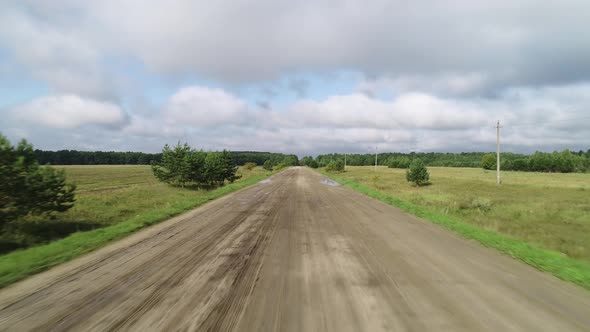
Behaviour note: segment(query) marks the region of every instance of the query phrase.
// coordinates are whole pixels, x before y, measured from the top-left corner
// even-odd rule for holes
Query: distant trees
[[[547,172],[590,172],[590,150],[574,152],[565,149],[564,151],[551,153],[537,152],[532,155],[519,154],[506,152],[501,154],[501,168],[505,170]],[[471,152],[467,153],[412,153],[379,153],[378,158],[378,163],[393,168],[407,168],[412,160],[419,158],[428,166],[449,167],[485,167],[481,162],[486,161],[486,169],[496,169],[496,158],[494,153]],[[375,162],[375,154],[347,154],[347,165],[354,166],[372,166]],[[344,160],[344,154],[327,154],[318,156],[314,159],[320,167],[324,167],[334,160]]]
[[[523,171],[527,171],[529,168],[529,163],[527,158],[519,158],[521,159],[516,159],[512,161],[510,165],[503,165],[502,169],[506,170]]]
[[[35,155],[32,145],[23,140],[15,147],[1,134],[0,137],[0,225],[30,214],[40,215],[66,211],[73,207],[75,187],[73,184],[67,184],[64,172],[53,168],[40,166]]]
[[[538,152],[532,155],[509,153],[501,153],[501,169],[506,170],[546,172],[586,172],[590,170],[590,150],[574,152],[566,150],[550,153]],[[159,163],[163,157],[161,153],[124,152],[82,151],[71,150],[49,151],[35,150],[34,153],[40,164],[50,163],[54,165],[101,165],[144,164]],[[407,168],[413,159],[419,158],[428,166],[453,167],[483,167],[484,158],[489,161],[485,166],[489,169],[495,169],[495,157],[492,165],[492,157],[486,157],[486,153],[477,152],[459,153],[412,153],[379,153],[378,158],[379,165],[386,165],[391,168]],[[243,151],[231,151],[230,154],[235,165],[243,165],[250,162],[262,165],[269,160],[272,167],[282,163],[289,166],[302,165],[312,167],[314,162],[320,167],[325,167],[333,160],[344,160],[344,154],[332,154],[320,155],[315,158],[308,156],[299,161],[296,155],[278,153]],[[351,166],[369,166],[375,164],[375,154],[347,154],[347,164]]]
[[[306,166],[312,168],[318,168],[319,166],[317,162],[311,156],[307,156],[301,159],[301,164],[302,166]]]
[[[201,187],[207,187],[223,185],[224,181],[233,182],[240,177],[236,174],[237,168],[234,163],[231,155],[228,151],[216,152],[205,152],[201,150],[194,150],[186,143],[182,145],[179,142],[176,146],[172,147],[165,145],[162,151],[162,158],[161,162],[152,164],[152,170],[155,176],[161,181],[178,186],[184,186],[191,185]]]
[[[482,168],[489,170],[497,169],[496,168],[497,160],[497,156],[491,153],[488,153],[483,156],[481,160],[481,164]]]
[[[45,164],[49,163],[53,165],[148,165],[153,161],[160,161],[161,157],[159,153],[154,154],[150,153],[134,152],[93,151],[62,150],[56,151],[51,151],[35,150],[34,153],[40,164]]]
[[[313,157],[309,156],[304,156],[300,161],[301,166],[308,166],[309,162],[313,161],[314,160]]]
[[[49,163],[53,165],[150,165],[153,161],[157,163],[161,161],[162,153],[124,152],[102,151],[86,151],[68,150],[52,151],[34,150],[35,154],[40,164],[44,164]],[[230,153],[235,165],[243,165],[248,162],[253,162],[260,166],[267,160],[271,160],[273,165],[284,163],[290,165],[298,164],[298,160],[296,155],[290,155],[279,153],[262,152],[240,151],[231,151]]]
[[[243,165],[248,162],[253,162],[259,165],[263,165],[265,161],[269,160],[272,166],[277,165],[280,163],[284,163],[290,166],[294,166],[300,164],[297,156],[292,154],[290,155],[279,153],[262,152],[244,151],[231,151],[230,153],[236,165]]]
[[[408,159],[410,161],[416,158],[422,159],[425,164],[430,166],[451,167],[480,167],[480,162],[484,153],[477,152],[459,153],[406,153],[393,152],[391,153],[378,153],[378,165],[390,165],[391,160],[401,157],[406,157],[405,164],[392,165],[393,168],[407,168],[409,165]],[[354,166],[370,166],[375,164],[375,154],[347,154],[347,165]],[[328,154],[317,156],[315,159],[318,163],[320,167],[324,167],[332,160],[344,159],[344,154]]]
[[[296,155],[286,155],[281,162],[283,164],[287,166],[297,166],[299,165],[299,161]]]
[[[543,172],[560,172],[565,173],[587,171],[587,160],[581,156],[575,155],[568,150],[563,150],[565,151],[549,153],[537,152],[528,158],[528,167],[530,171]]]
[[[400,156],[396,157],[393,157],[389,158],[387,162],[387,166],[390,168],[398,168],[405,169],[409,167],[411,162],[410,158],[406,156]]]
[[[587,172],[590,168],[590,160],[582,153],[575,154],[568,150],[550,153],[536,152],[530,156],[525,156],[515,159],[503,159],[501,166],[502,170],[524,171],[533,172],[557,172],[561,173],[582,172]],[[496,165],[495,156],[492,155],[494,160],[492,168],[487,168],[482,158],[482,167],[488,169],[495,169]]]
[[[417,158],[412,161],[409,168],[406,172],[406,178],[408,182],[412,182],[418,186],[424,185],[429,183],[429,174],[427,169],[424,163],[421,159]]]

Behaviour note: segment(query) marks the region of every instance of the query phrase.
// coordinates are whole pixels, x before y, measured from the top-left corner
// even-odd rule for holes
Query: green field
[[[149,166],[62,166],[66,171],[68,180],[77,184],[76,196],[77,200],[75,206],[61,217],[62,221],[86,223],[99,226],[110,225],[155,210],[168,208],[180,202],[195,200],[210,191],[187,189],[171,186],[157,180],[153,175]],[[237,183],[247,180],[253,176],[258,176],[270,174],[258,167],[250,171],[240,168],[238,174],[243,177],[235,182]]]
[[[157,181],[154,177],[149,166],[65,166],[67,179],[77,185],[75,206],[67,212],[56,215],[55,219],[36,217],[26,218],[4,229],[0,239],[5,249],[21,247],[21,249],[0,256],[0,287],[52,266],[71,259],[142,228],[166,219],[195,207],[207,201],[255,183],[272,174],[258,167],[250,171],[240,168],[238,172],[242,177],[234,183],[212,190],[195,190],[170,186]]]
[[[429,167],[431,185],[418,188],[410,185],[405,178],[405,170],[378,167],[376,173],[373,167],[347,167],[347,171],[338,176],[351,179],[359,183],[400,199],[429,209],[490,231],[498,232],[540,247],[560,252],[570,257],[590,262],[590,174],[533,173],[529,172],[502,172],[503,185],[499,186],[495,184],[496,172],[472,168],[447,168]]]

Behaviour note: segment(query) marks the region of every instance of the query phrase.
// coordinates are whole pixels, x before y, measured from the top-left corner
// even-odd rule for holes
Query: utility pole
[[[377,157],[378,159],[377,155],[378,157],[377,150],[377,145],[375,148],[375,173],[377,170]]]
[[[497,184],[499,185],[501,184],[500,169],[500,128],[503,128],[500,126],[500,122],[498,119],[496,128],[497,130]]]
[[[346,165],[347,163],[346,160],[347,162],[346,157],[346,152],[344,155],[344,170],[346,170]]]

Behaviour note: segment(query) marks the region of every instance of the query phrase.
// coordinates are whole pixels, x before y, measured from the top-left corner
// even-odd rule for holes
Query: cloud
[[[166,106],[164,112],[164,119],[169,124],[178,124],[186,126],[203,127],[234,125],[244,125],[252,120],[251,114],[244,101],[220,89],[212,89],[204,87],[194,86],[183,88],[172,96]]]
[[[395,94],[419,91],[438,94],[445,96],[471,96],[483,93],[491,86],[497,83],[492,81],[482,73],[465,73],[461,74],[445,73],[447,74],[423,75],[410,75],[398,77],[394,79],[386,76],[377,78],[363,80],[357,85],[357,90],[369,96],[374,96],[380,93]]]
[[[255,82],[278,78],[287,72],[304,71],[326,72],[346,68],[360,71],[371,77],[388,77],[395,80],[410,81],[402,84],[418,85],[420,91],[432,86],[427,77],[436,76],[451,90],[491,89],[506,85],[534,85],[570,83],[586,79],[590,74],[590,47],[581,31],[587,30],[588,1],[547,2],[539,3],[528,0],[519,0],[508,3],[488,0],[474,2],[459,0],[449,2],[377,0],[368,4],[363,1],[302,1],[292,2],[264,0],[253,3],[249,1],[207,1],[175,0],[164,3],[129,0],[112,0],[85,2],[62,0],[49,3],[32,1],[6,2],[1,27],[3,44],[14,52],[19,59],[40,69],[48,67],[68,68],[78,71],[85,68],[70,68],[70,64],[98,65],[106,59],[116,56],[128,56],[139,60],[153,71],[164,74],[185,73],[189,72],[228,82]]]
[[[30,75],[48,83],[52,91],[56,93],[72,93],[88,97],[106,97],[113,98],[117,86],[109,76],[101,65],[105,50],[100,48],[84,26],[81,21],[74,21],[75,17],[65,17],[57,12],[56,7],[37,4],[26,11],[19,6],[6,4],[0,7],[0,48],[5,48],[10,54],[14,62],[19,65],[23,65],[30,70]]]
[[[22,76],[42,82],[44,96],[30,95],[30,102],[0,111],[9,115],[0,125],[0,129],[14,136],[26,134],[47,147],[158,150],[164,141],[186,140],[200,147],[315,153],[334,151],[363,152],[376,145],[382,150],[451,151],[489,150],[495,140],[494,121],[502,120],[504,146],[515,151],[548,150],[556,148],[587,148],[590,144],[588,109],[590,104],[590,45],[581,31],[587,31],[590,2],[581,0],[536,2],[525,0],[507,2],[455,0],[448,2],[386,0],[366,1],[216,1],[171,0],[165,3],[134,0],[74,1],[7,0],[0,5],[0,72],[23,71]],[[69,135],[78,137],[71,147],[60,141]],[[337,75],[343,72],[354,72],[354,79]],[[133,101],[146,100],[146,108]],[[54,133],[59,127],[64,136]]]
[[[182,89],[170,98],[161,119],[152,119],[147,126],[144,118],[133,118],[127,132],[137,134],[143,130],[150,135],[161,135],[164,139],[185,140],[206,148],[228,148],[242,150],[253,149],[313,154],[333,151],[364,152],[377,146],[383,151],[489,151],[495,147],[495,120],[501,120],[503,125],[503,142],[510,151],[534,151],[542,145],[546,148],[583,148],[590,144],[590,136],[587,128],[582,128],[585,119],[590,120],[584,111],[590,100],[590,85],[573,85],[568,87],[549,87],[541,89],[519,88],[508,90],[500,97],[491,99],[441,98],[430,94],[414,92],[399,95],[389,100],[372,98],[360,93],[331,96],[322,100],[303,100],[294,102],[283,109],[268,109],[247,106],[247,102],[222,90],[199,87],[190,87]],[[142,129],[134,132],[130,128]]]
[[[524,152],[569,148],[574,149],[586,149],[590,144],[590,132],[586,124],[590,119],[586,111],[590,101],[590,83],[566,86],[508,89],[496,98],[439,97],[421,92],[411,92],[400,94],[390,99],[379,99],[360,93],[330,96],[319,100],[308,99],[295,101],[283,108],[272,109],[258,107],[222,89],[199,86],[184,87],[173,93],[159,109],[146,113],[135,112],[127,116],[117,104],[86,99],[72,95],[42,97],[11,109],[9,119],[0,129],[11,137],[25,136],[43,148],[90,148],[110,150],[115,146],[132,150],[157,151],[165,143],[188,142],[196,147],[207,149],[264,150],[312,154],[337,151],[363,153],[378,147],[380,151],[492,151],[495,143],[495,120],[502,120],[502,147],[505,151]],[[67,139],[68,135],[78,138],[74,141]],[[111,128],[106,131],[100,127]]]
[[[307,80],[303,79],[294,78],[289,80],[288,85],[289,89],[290,89],[295,92],[296,96],[300,98],[304,97],[307,95],[307,91],[309,88],[309,83]]]
[[[258,100],[256,103],[256,105],[260,108],[268,110],[271,108],[270,103],[267,101],[262,100]]]
[[[485,105],[476,105],[468,101],[444,99],[422,93],[408,93],[399,96],[393,100],[387,101],[371,98],[363,94],[357,94],[334,96],[319,102],[307,100],[298,102],[290,108],[284,121],[285,125],[300,126],[315,128],[320,128],[325,126],[343,128],[419,129],[447,130],[469,128],[482,125],[486,122]]]
[[[35,99],[25,104],[14,107],[11,111],[15,119],[24,121],[35,124],[57,129],[69,129],[81,127],[87,125],[97,125],[109,127],[117,127],[123,125],[126,119],[125,114],[121,108],[115,104],[88,99],[85,99],[75,95],[62,95],[58,96],[48,96]]]

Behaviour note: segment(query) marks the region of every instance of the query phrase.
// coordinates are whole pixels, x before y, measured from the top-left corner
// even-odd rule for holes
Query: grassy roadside
[[[254,184],[270,176],[270,171],[260,174],[254,174],[244,178],[239,181],[196,196],[183,196],[172,203],[103,228],[96,229],[91,231],[74,233],[65,238],[47,244],[13,252],[0,257],[0,288],[64,262],[72,259],[101,247],[112,241],[119,239],[136,231],[192,209],[209,201]]]
[[[590,264],[584,261],[577,260],[560,253],[540,248],[522,241],[460,221],[452,217],[409,202],[404,201],[390,195],[384,194],[374,189],[347,178],[333,174],[330,174],[320,170],[322,174],[352,189],[396,207],[402,210],[432,222],[452,231],[466,238],[475,240],[487,247],[493,248],[522,261],[542,271],[548,272],[559,278],[576,284],[590,290]]]

